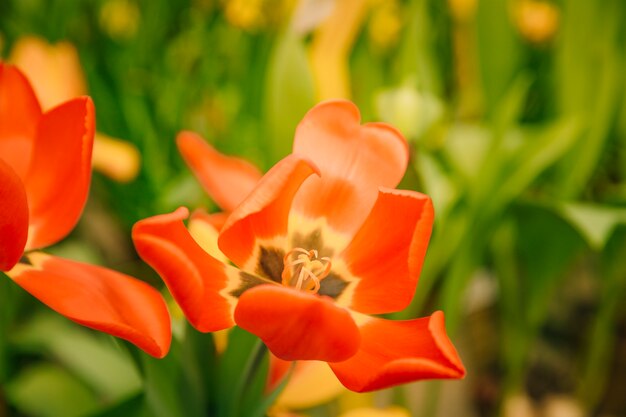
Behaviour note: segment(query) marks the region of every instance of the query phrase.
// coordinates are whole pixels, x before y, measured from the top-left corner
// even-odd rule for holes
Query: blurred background
[[[333,416],[357,406],[400,406],[411,416],[604,417],[626,416],[626,55],[626,3],[621,0],[237,0],[1,0],[0,5],[0,57],[20,66],[30,77],[45,108],[86,92],[95,100],[98,133],[90,198],[82,220],[71,236],[50,250],[55,254],[107,266],[164,287],[154,272],[136,258],[129,231],[136,220],[183,206],[217,209],[179,157],[173,138],[182,129],[197,131],[223,153],[243,157],[265,170],[290,151],[294,128],[307,110],[320,100],[339,97],[353,99],[366,121],[387,121],[401,130],[411,144],[411,162],[401,187],[425,192],[435,200],[436,225],[414,301],[408,309],[393,316],[398,319],[422,316],[443,308],[449,333],[469,371],[465,381],[417,383],[369,395],[339,392],[314,404],[273,408],[273,415]],[[104,410],[152,388],[143,384],[126,355],[111,338],[80,327],[53,313],[5,278],[0,285],[0,416],[104,416]]]

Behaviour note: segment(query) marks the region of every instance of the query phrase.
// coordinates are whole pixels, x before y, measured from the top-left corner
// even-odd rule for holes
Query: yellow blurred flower
[[[470,20],[474,16],[476,9],[477,4],[477,0],[448,0],[448,6],[450,10],[451,14],[456,20],[461,22]]]
[[[276,401],[275,406],[280,409],[302,409],[325,403],[331,400],[343,392],[347,392],[347,390],[338,380],[331,370],[327,363],[316,361],[301,361],[297,362],[285,389],[279,396]]]
[[[518,30],[522,36],[531,42],[539,44],[544,43],[552,39],[558,29],[560,17],[559,9],[553,4],[545,1],[535,0],[518,0],[515,4],[513,10],[513,18]]]
[[[76,49],[70,42],[62,42],[52,45],[40,38],[32,36],[27,36],[19,39],[13,47],[9,60],[21,69],[30,81],[43,109],[46,110],[73,98],[87,94],[86,82]],[[137,149],[133,144],[97,133],[94,144],[93,153],[93,168],[117,181],[124,182],[129,181],[135,178],[140,168],[140,155]]]
[[[133,37],[137,31],[140,19],[140,11],[138,7],[135,3],[128,0],[109,0],[102,5],[99,14],[99,24],[103,31],[108,34],[111,38],[119,40],[125,40]]]
[[[409,411],[403,408],[397,407],[390,407],[385,409],[369,408],[360,408],[351,410],[340,415],[340,417],[412,417]]]
[[[292,0],[223,0],[224,10],[226,19],[232,26],[237,27],[246,31],[253,32],[259,29],[270,26],[275,25],[286,18],[290,14],[295,2]]]
[[[253,30],[263,26],[264,18],[262,11],[263,0],[230,0],[225,3],[225,16],[229,23],[234,26],[246,30]]]
[[[398,42],[403,24],[401,17],[401,8],[397,0],[380,2],[376,5],[373,8],[368,27],[368,36],[373,45],[382,50],[388,49]]]
[[[19,38],[13,47],[9,60],[20,68],[27,77],[33,87],[43,109],[46,110],[78,96],[85,95],[87,91],[86,84],[76,49],[70,42],[60,42],[55,45],[51,45],[41,38],[30,36]]]
[[[311,46],[310,55],[313,74],[315,79],[318,99],[323,100],[334,98],[350,98],[350,82],[348,64],[348,58],[357,35],[362,27],[370,2],[365,0],[336,0],[334,9],[315,32]]]
[[[92,168],[111,178],[119,182],[128,182],[134,179],[139,171],[140,167],[140,155],[136,147],[131,143],[110,137],[101,133],[97,132],[95,137],[92,160]]]

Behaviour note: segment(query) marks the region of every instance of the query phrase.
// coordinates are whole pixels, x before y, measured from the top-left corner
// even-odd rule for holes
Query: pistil
[[[286,253],[283,259],[284,267],[282,274],[282,284],[288,286],[292,286],[297,289],[312,293],[317,293],[320,288],[320,281],[327,277],[331,269],[331,261],[329,257],[319,257],[318,250],[306,250],[302,248],[295,248]],[[293,254],[298,254],[295,260],[291,259]]]

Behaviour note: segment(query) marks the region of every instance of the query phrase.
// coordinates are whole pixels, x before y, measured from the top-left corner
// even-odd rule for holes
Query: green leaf
[[[522,52],[523,52],[519,37],[515,32],[509,16],[508,3],[500,0],[484,0],[479,2],[476,14],[476,21],[479,63],[483,85],[483,92],[488,115],[498,110],[501,100],[507,92],[510,84],[519,70]]]
[[[137,391],[141,387],[141,382],[132,363],[128,360],[126,356],[113,345],[108,338],[85,329],[63,318],[55,313],[48,312],[35,316],[15,337],[15,342],[24,346],[35,346],[40,347],[47,351],[66,367],[86,382],[89,386],[106,399],[118,399],[129,395]]]
[[[598,168],[612,135],[611,131],[615,122],[616,110],[623,96],[623,77],[626,62],[623,58],[623,32],[624,10],[622,2],[607,2],[569,1],[563,9],[562,25],[559,29],[559,40],[555,54],[555,73],[553,77],[559,87],[556,91],[558,100],[559,113],[578,118],[589,129],[580,135],[574,149],[560,164],[560,186],[558,190],[562,198],[575,198],[581,194]],[[581,31],[581,26],[588,29]],[[591,32],[595,36],[587,36]]]
[[[555,206],[555,209],[580,232],[591,248],[597,251],[601,251],[604,247],[618,225],[626,223],[626,209],[622,208],[614,208],[595,204],[575,203],[566,203]]]
[[[113,405],[105,409],[101,410],[89,415],[88,417],[117,417],[121,416],[128,417],[149,417],[145,409],[145,401],[143,393],[140,392],[136,394],[124,399]]]
[[[0,387],[8,379],[15,364],[12,360],[12,352],[9,338],[4,335],[9,335],[13,328],[18,306],[25,292],[7,276],[2,272],[0,272],[0,335],[2,335],[0,338]]]
[[[268,368],[267,355],[260,355],[265,352],[264,346],[258,338],[250,333],[235,326],[229,333],[228,347],[220,359],[218,378],[220,384],[218,388],[219,392],[218,416],[247,417],[255,409],[262,400]]]
[[[444,167],[430,154],[421,152],[416,155],[416,160],[414,164],[414,168],[419,174],[422,180],[425,191],[432,199],[437,212],[436,221],[441,222],[442,217],[446,217],[448,212],[458,199],[459,192],[448,174],[444,171]]]
[[[535,329],[543,322],[554,290],[566,275],[567,268],[571,266],[573,261],[577,255],[585,246],[585,242],[571,225],[553,212],[551,208],[537,205],[525,205],[517,208],[515,212],[516,216],[518,236],[517,243],[522,271],[524,277],[523,286],[526,319],[530,326]]]
[[[578,396],[586,405],[588,409],[595,409],[606,397],[607,385],[611,383],[611,370],[619,344],[619,332],[614,331],[619,327],[619,322],[623,312],[623,302],[626,296],[626,264],[623,260],[623,254],[626,250],[626,228],[619,226],[606,243],[601,257],[600,273],[602,277],[600,283],[601,301],[593,318],[590,335],[586,339],[587,348],[582,362],[581,373],[578,384]]]
[[[287,374],[283,378],[279,385],[268,395],[264,399],[258,403],[257,407],[251,412],[250,417],[261,417],[265,416],[267,411],[274,403],[278,397],[283,391],[287,385],[292,374],[295,362],[292,362],[292,365],[289,370]]]
[[[164,359],[157,359],[144,354],[141,355],[145,375],[144,390],[150,414],[156,417],[183,417],[192,416],[198,413],[196,401],[186,379],[181,366],[181,346],[177,340],[173,339],[169,354]],[[190,412],[190,410],[196,411],[196,413]]]
[[[185,379],[189,387],[189,393],[195,402],[195,409],[206,411],[200,414],[207,414],[206,410],[214,409],[217,393],[217,387],[220,382],[217,378],[217,355],[215,346],[213,333],[203,333],[198,331],[188,323],[185,323],[185,334],[181,344],[181,350],[180,357]]]
[[[437,121],[442,117],[444,110],[443,103],[434,95],[417,89],[412,81],[410,80],[397,87],[381,89],[374,95],[376,111],[381,120],[394,126],[409,140],[414,140],[421,136],[426,131]]]
[[[290,153],[296,126],[306,113],[314,105],[314,87],[312,75],[310,71],[303,40],[292,31],[286,30],[277,39],[274,50],[271,56],[267,74],[265,103],[268,138],[268,143],[272,149],[271,156],[275,162]]]
[[[35,417],[78,417],[94,411],[98,405],[95,395],[75,377],[59,366],[50,364],[36,364],[27,368],[6,386],[6,392],[9,402],[24,414]]]
[[[450,129],[445,142],[445,151],[447,158],[458,175],[470,182],[475,182],[487,155],[491,142],[489,131],[483,127],[477,125],[463,124],[454,124]]]
[[[500,181],[496,190],[492,190],[492,199],[491,203],[496,209],[507,204],[522,193],[538,176],[562,157],[574,144],[580,130],[580,125],[574,120],[562,120],[542,128],[537,131],[524,131],[524,144],[521,149],[515,150],[504,166],[504,172],[500,173]]]

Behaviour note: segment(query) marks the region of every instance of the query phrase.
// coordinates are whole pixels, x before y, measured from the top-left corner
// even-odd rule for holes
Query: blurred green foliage
[[[411,166],[401,186],[429,193],[436,204],[436,226],[413,305],[396,316],[413,317],[441,307],[470,374],[462,386],[466,394],[453,415],[506,415],[511,397],[530,397],[538,409],[555,395],[564,395],[588,415],[626,415],[623,391],[626,381],[626,285],[626,32],[626,3],[620,1],[557,0],[546,2],[531,0],[395,0],[371,2],[348,54],[350,90],[365,120],[385,120],[400,128],[412,144]],[[130,226],[142,218],[183,206],[215,208],[185,167],[176,150],[174,137],[182,129],[197,131],[224,153],[241,156],[266,169],[289,152],[295,126],[318,98],[309,52],[315,34],[293,15],[294,2],[274,0],[255,1],[7,0],[0,3],[0,52],[7,57],[14,43],[23,35],[36,34],[52,42],[68,40],[77,46],[97,113],[98,131],[136,143],[143,159],[139,178],[123,185],[95,173],[88,208],[73,237],[55,248],[56,253],[106,264],[161,286],[154,274],[136,258],[129,237]],[[210,406],[194,390],[224,391],[211,385],[220,380],[232,388],[240,384],[195,349],[199,346],[213,352],[212,341],[179,339],[169,357],[160,363],[111,344],[109,339],[75,326],[52,315],[5,279],[0,284],[0,416],[83,416],[144,415],[146,409],[163,416],[194,415]],[[399,388],[392,398],[412,408],[414,415],[445,416],[450,383]],[[253,348],[246,335],[234,333],[243,347],[226,360],[240,366]],[[222,411],[237,406],[235,397],[213,406]],[[171,384],[155,385],[150,373],[162,373]],[[417,405],[411,398],[422,388],[431,394]],[[92,224],[103,223],[114,238],[104,238]],[[308,412],[316,416],[333,409],[322,406]],[[261,398],[260,385],[251,385],[252,395]]]

